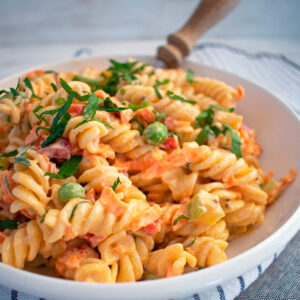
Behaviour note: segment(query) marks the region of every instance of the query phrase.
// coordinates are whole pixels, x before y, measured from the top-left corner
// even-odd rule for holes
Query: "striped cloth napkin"
[[[208,65],[216,67],[243,77],[270,91],[289,106],[300,116],[300,66],[282,55],[273,54],[261,52],[253,54],[241,49],[235,48],[225,44],[215,43],[200,43],[195,48],[189,59]],[[279,251],[263,263],[246,273],[204,292],[194,294],[184,298],[176,299],[177,300],[231,300],[235,298],[257,279],[274,261],[281,251]],[[23,293],[0,286],[0,300],[4,299],[19,300],[45,300],[45,299],[27,295]],[[94,54],[94,50],[90,48],[79,48],[74,53],[74,57],[88,56]],[[165,299],[167,300],[176,300],[175,299]]]

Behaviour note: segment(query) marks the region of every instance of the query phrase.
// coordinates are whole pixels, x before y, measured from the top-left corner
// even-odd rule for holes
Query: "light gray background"
[[[161,38],[180,27],[191,13],[200,0],[59,0],[0,0],[0,45],[10,45],[40,43],[56,43],[89,42],[113,40],[157,38]],[[230,16],[208,33],[206,37],[225,38],[289,38],[300,39],[300,0],[241,0],[240,4]]]

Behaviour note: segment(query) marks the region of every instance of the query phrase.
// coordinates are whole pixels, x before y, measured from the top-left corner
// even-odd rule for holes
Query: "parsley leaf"
[[[155,120],[158,121],[160,121],[166,118],[166,112],[161,113],[154,110],[153,112],[156,116]]]
[[[159,99],[163,98],[162,97],[162,96],[157,87],[163,85],[164,85],[170,82],[170,80],[169,79],[165,79],[162,81],[157,80],[156,79],[155,84],[153,87],[156,94]]]
[[[102,103],[103,99],[99,98],[94,94],[91,94],[88,99],[88,103],[85,107],[82,113],[83,117],[86,119],[90,119],[94,118],[94,117],[99,106]]]
[[[184,215],[180,215],[179,217],[174,220],[173,224],[174,226],[177,225],[178,222],[182,219],[190,220],[188,219],[190,218]]]
[[[167,96],[172,99],[175,100],[183,102],[192,104],[196,104],[197,102],[192,100],[188,100],[184,98],[173,93],[172,91],[168,90],[167,92]]]
[[[0,228],[1,230],[8,229],[17,229],[19,222],[20,221],[12,220],[0,220]]]
[[[194,71],[190,69],[188,69],[187,72],[187,79],[189,83],[192,83],[196,81],[193,79],[194,75]]]
[[[48,176],[54,178],[60,179],[64,179],[69,177],[76,173],[78,170],[78,166],[82,159],[82,156],[78,155],[80,156],[73,156],[68,160],[64,162],[58,172],[59,173],[52,173],[46,172],[44,176]]]
[[[232,145],[232,151],[238,158],[242,157],[241,144],[240,138],[239,136],[230,125],[223,123],[224,128],[225,126],[224,133],[225,134],[227,130],[229,131],[231,135]]]
[[[196,139],[196,142],[200,145],[202,145],[206,143],[209,136],[209,135],[214,136],[214,132],[211,130],[210,126],[206,124],[201,131]]]
[[[118,185],[121,184],[121,181],[119,177],[115,180],[115,181],[112,186],[113,191],[115,191]]]

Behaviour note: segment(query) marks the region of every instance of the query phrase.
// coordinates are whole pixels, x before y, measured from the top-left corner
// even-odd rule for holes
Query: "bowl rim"
[[[105,292],[108,299],[114,299],[124,294],[124,299],[130,299],[131,293],[135,293],[135,298],[139,293],[145,300],[148,292],[153,297],[166,297],[170,296],[169,286],[172,286],[172,293],[178,295],[182,294],[182,284],[185,282],[189,284],[192,293],[193,290],[202,291],[236,277],[257,266],[270,257],[277,251],[288,243],[300,228],[300,207],[298,207],[288,220],[269,236],[254,246],[240,254],[218,265],[193,272],[174,277],[161,279],[128,283],[105,284],[103,283],[93,284],[85,282],[79,282],[37,274],[24,270],[20,270],[11,266],[0,263],[0,274],[5,272],[5,276],[0,276],[3,283],[11,287],[36,295],[41,296],[44,290],[47,290],[47,295],[52,294],[53,298],[59,290],[61,295],[66,295],[71,293],[66,291],[69,287],[75,295],[83,292],[94,293]],[[272,101],[275,101],[291,114],[297,121],[300,129],[300,116],[288,105],[271,93],[260,86],[243,77],[191,60],[185,62],[195,64],[199,68],[209,69],[225,76],[229,75],[234,78],[246,82],[255,88],[272,96]],[[0,85],[4,85],[6,81],[17,79],[31,70],[40,69],[51,69],[53,66],[73,63],[76,61],[82,62],[99,59],[103,60],[110,58],[107,56],[100,56],[95,55],[85,58],[80,58],[57,61],[24,70],[5,77],[0,80]],[[136,55],[136,59],[155,59],[150,55]],[[114,55],[113,58],[128,58],[128,56],[122,55]],[[33,282],[37,283],[33,287],[29,284]],[[221,274],[221,276],[216,277],[216,274]]]

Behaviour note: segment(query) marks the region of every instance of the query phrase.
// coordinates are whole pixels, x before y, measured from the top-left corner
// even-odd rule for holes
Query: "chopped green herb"
[[[211,105],[210,104],[209,109],[216,109],[226,112],[234,112],[234,108],[226,109],[218,105]]]
[[[51,173],[47,172],[44,176],[48,176],[54,178],[60,179],[64,179],[69,177],[76,173],[78,170],[78,166],[82,159],[82,156],[78,155],[79,156],[73,156],[68,160],[64,162],[58,172],[59,173]]]
[[[30,166],[31,165],[29,160],[27,159],[25,155],[28,149],[30,149],[34,143],[33,141],[30,145],[24,146],[23,146],[20,148],[21,152],[22,153],[20,153],[15,157],[14,162],[17,163],[22,164],[28,166]]]
[[[0,220],[0,228],[1,230],[10,229],[17,229],[19,222],[15,220]]]
[[[53,83],[51,83],[52,89],[53,87],[54,92],[57,92],[57,86]]]
[[[6,114],[5,116],[7,124],[8,123],[12,122],[11,121],[11,119],[10,115]]]
[[[188,69],[187,72],[187,79],[189,83],[192,83],[196,81],[193,79],[194,75],[194,71],[190,69]]]
[[[183,167],[185,170],[189,170],[191,165],[191,162],[190,162],[186,163],[187,164]]]
[[[63,98],[57,98],[55,101],[56,104],[58,105],[62,105],[67,101]]]
[[[182,219],[190,220],[188,219],[190,218],[184,215],[180,215],[179,217],[174,220],[173,225],[176,226],[178,222]]]
[[[142,278],[140,279],[143,280],[153,280],[158,279],[158,276],[153,273],[148,272],[148,273],[143,274]]]
[[[206,143],[209,136],[214,136],[214,132],[211,130],[210,126],[206,124],[201,131],[196,139],[196,142],[200,145],[202,145]]]
[[[103,106],[97,108],[97,110],[101,111],[114,112],[119,112],[126,109],[125,107],[119,107],[108,97],[104,100],[103,105]]]
[[[143,104],[139,105],[132,104],[128,103],[122,103],[127,105],[127,108],[132,109],[134,111],[147,107],[151,105],[149,102],[144,102]]]
[[[113,184],[112,189],[115,191],[118,185],[121,184],[121,181],[119,177],[118,177]]]
[[[229,131],[231,135],[232,145],[232,151],[238,158],[242,157],[241,144],[240,138],[238,134],[230,125],[223,123],[223,125],[225,128],[223,132],[225,134],[227,130]]]
[[[73,79],[73,80],[80,81],[84,82],[90,85],[92,89],[92,91],[93,91],[97,90],[101,88],[101,84],[100,79],[98,80],[88,78],[77,75],[75,75]]]
[[[47,120],[43,117],[41,116],[43,115],[38,115],[37,112],[44,107],[41,105],[37,106],[33,111],[34,115],[40,120],[42,121],[42,120],[47,124],[48,124]]]
[[[162,96],[159,91],[157,87],[155,86],[153,87],[156,94],[159,99],[162,99]]]
[[[4,181],[6,188],[10,195],[12,195],[11,189],[9,183],[7,179],[7,176],[4,176]]]
[[[45,220],[46,215],[48,212],[48,210],[46,210],[46,211],[42,216],[40,220],[40,224],[43,224]]]
[[[192,242],[188,244],[185,248],[191,247],[196,241],[197,239],[197,237],[195,237]]]
[[[52,70],[46,70],[45,73],[47,74],[51,74],[51,73],[55,75],[59,75],[58,74],[56,71]]]
[[[162,81],[156,80],[155,82],[155,86],[159,86],[164,85],[169,83],[171,81],[169,79],[165,79]]]
[[[96,121],[103,124],[104,125],[109,128],[114,129],[114,127],[112,127],[109,123],[102,121],[95,117],[92,119],[86,119],[77,124],[76,126],[71,129],[73,130],[82,125],[88,122],[92,121]]]
[[[40,131],[38,130],[44,130],[50,132],[50,129],[46,127],[42,126],[38,126],[35,131],[37,138],[38,136],[38,140],[40,143],[40,137],[38,132]]]
[[[34,98],[41,99],[41,97],[38,97],[34,92],[30,81],[27,76],[24,80],[25,85],[29,88],[32,93],[32,97]]]
[[[155,119],[156,121],[160,121],[166,118],[166,112],[160,113],[161,112],[157,112],[157,114],[155,115],[157,115]]]
[[[51,126],[50,131],[49,129],[50,134],[44,142],[43,141],[42,147],[44,147],[54,142],[61,137],[64,131],[67,124],[71,117],[71,115],[67,112],[71,105],[73,100],[74,94],[74,92],[71,92],[67,100],[63,105],[63,106],[59,108]]]
[[[73,208],[73,209],[69,218],[68,220],[70,223],[72,219],[78,206],[81,204],[86,203],[93,204],[89,201],[86,201],[85,200],[78,202]]]
[[[65,129],[69,120],[70,120],[71,116],[69,113],[66,113],[61,119],[60,121],[55,128],[51,131],[51,128],[50,130],[50,134],[47,138],[43,143],[42,146],[43,148],[53,143],[57,140],[62,136]]]
[[[171,97],[171,99],[183,102],[192,104],[196,104],[197,102],[192,100],[188,100],[180,96],[173,93],[172,91],[168,90],[167,93],[167,97],[168,95],[170,99]]]
[[[101,103],[102,103],[103,99],[99,98],[94,94],[91,94],[88,99],[88,103],[85,107],[82,113],[83,117],[86,119],[93,119],[95,116],[97,110]]]
[[[74,97],[79,100],[82,101],[87,101],[87,100],[89,96],[90,95],[86,95],[82,96],[78,93],[72,90],[71,86],[64,80],[61,78],[60,77],[60,82],[63,89],[70,95],[72,92],[74,96]]]
[[[120,89],[120,94],[123,95],[126,93],[126,90],[123,88]]]
[[[13,151],[8,152],[0,155],[0,157],[10,157],[15,156],[19,153],[18,152],[17,150],[13,150]]]
[[[95,117],[92,119],[100,123],[101,123],[107,127],[114,130],[114,127],[112,126],[108,123],[99,119],[96,117]]]
[[[155,70],[153,70],[147,75],[150,77],[154,75],[155,75]]]

